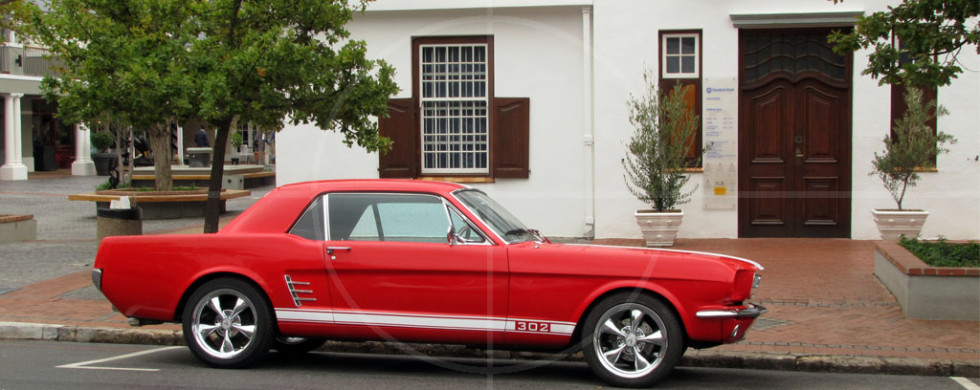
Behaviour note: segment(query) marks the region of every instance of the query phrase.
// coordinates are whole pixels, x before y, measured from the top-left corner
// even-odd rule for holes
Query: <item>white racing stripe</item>
[[[169,350],[186,348],[181,346],[173,346],[136,352],[113,357],[88,361],[57,366],[55,368],[84,369],[105,370],[128,371],[154,372],[161,371],[158,369],[135,368],[115,367],[108,367],[92,366],[90,365],[131,358],[154,353]]]
[[[489,317],[462,317],[433,315],[369,312],[289,309],[281,308],[275,310],[277,319],[281,321],[326,324],[334,324],[403,327],[433,329],[486,331],[493,331],[561,335],[571,335],[575,327],[575,323],[538,320],[532,319],[512,319]]]
[[[951,379],[958,383],[964,388],[968,390],[980,390],[980,386],[968,379],[963,377],[951,377]]]

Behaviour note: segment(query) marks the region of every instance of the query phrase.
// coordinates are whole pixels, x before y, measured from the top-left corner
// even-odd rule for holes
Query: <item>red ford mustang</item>
[[[747,302],[763,267],[752,261],[714,254],[651,249],[554,244],[527,227],[481,191],[456,184],[417,181],[360,180],[301,183],[276,188],[216,234],[107,237],[100,246],[92,277],[99,290],[135,325],[165,322],[182,322],[186,342],[197,357],[215,367],[242,367],[262,359],[270,349],[292,353],[313,350],[328,339],[449,343],[514,348],[567,350],[581,348],[592,370],[602,379],[619,386],[648,386],[667,375],[688,347],[703,348],[740,340],[753,322],[765,309]]]

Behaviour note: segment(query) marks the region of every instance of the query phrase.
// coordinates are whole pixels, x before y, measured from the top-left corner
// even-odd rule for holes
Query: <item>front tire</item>
[[[238,368],[250,365],[265,357],[269,351],[274,335],[271,310],[262,293],[250,284],[238,279],[223,278],[210,281],[198,288],[191,296],[185,308],[183,316],[183,329],[185,341],[197,358],[211,366],[219,368]]]
[[[660,300],[647,295],[622,293],[610,296],[599,303],[586,317],[582,334],[585,358],[593,372],[604,381],[618,387],[648,387],[667,376],[678,362],[685,349],[681,327],[673,311]]]

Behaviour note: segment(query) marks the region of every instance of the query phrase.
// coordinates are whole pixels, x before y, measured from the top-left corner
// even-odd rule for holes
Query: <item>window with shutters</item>
[[[684,93],[683,100],[694,116],[698,116],[698,130],[693,139],[685,141],[691,144],[688,154],[689,167],[696,168],[700,166],[700,157],[703,150],[701,128],[701,94],[702,88],[701,65],[701,31],[661,31],[659,35],[660,49],[659,63],[660,71],[659,90],[663,93],[672,93],[673,88],[678,84],[682,84]]]
[[[380,133],[394,141],[393,150],[379,156],[379,170],[381,178],[407,178],[434,177],[442,179],[458,177],[473,179],[524,178],[529,177],[529,98],[510,98],[494,96],[493,36],[468,36],[464,37],[417,37],[412,40],[413,85],[411,98],[390,99],[388,117],[379,119]]]

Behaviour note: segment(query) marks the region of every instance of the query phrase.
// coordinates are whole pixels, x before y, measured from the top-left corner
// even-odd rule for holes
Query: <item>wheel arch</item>
[[[645,295],[663,302],[668,309],[674,314],[677,319],[681,329],[685,345],[689,345],[692,342],[688,336],[687,328],[683,317],[673,301],[664,295],[652,289],[640,286],[634,287],[626,287],[624,286],[611,289],[593,298],[584,310],[580,314],[576,322],[576,325],[571,338],[571,342],[581,344],[582,340],[582,334],[585,320],[592,312],[599,303],[611,296],[622,293],[631,294],[633,293]]]
[[[259,292],[262,298],[269,307],[272,318],[272,323],[278,333],[278,322],[275,313],[274,307],[266,291],[261,285],[251,278],[243,274],[225,271],[215,272],[203,275],[199,277],[187,287],[179,299],[174,315],[174,320],[180,324],[183,320],[183,314],[190,296],[203,285],[211,281],[224,278],[236,279],[249,284]]]

